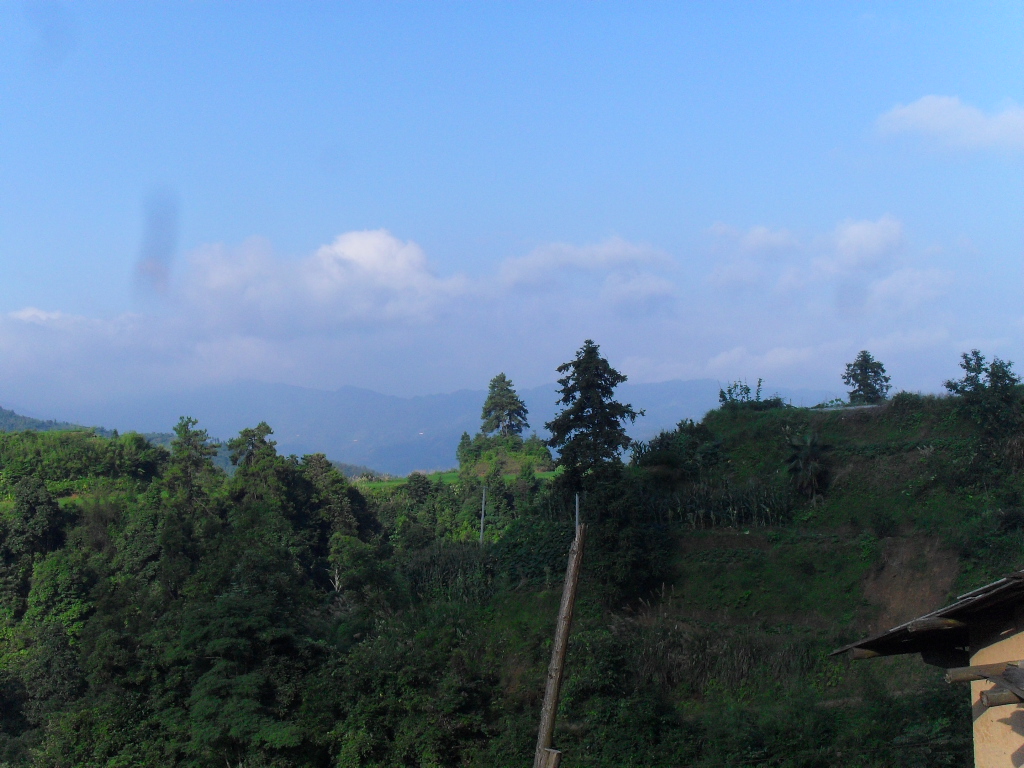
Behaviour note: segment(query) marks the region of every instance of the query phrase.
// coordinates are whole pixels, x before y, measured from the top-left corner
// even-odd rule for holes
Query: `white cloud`
[[[910,104],[897,106],[879,117],[876,122],[877,129],[885,135],[914,134],[925,136],[947,147],[960,148],[991,148],[1015,151],[1024,150],[1024,107],[1009,105],[999,112],[988,114],[975,107],[965,104],[958,97],[927,95]]]
[[[672,260],[664,252],[646,245],[632,243],[618,237],[612,237],[600,243],[583,246],[579,246],[563,243],[553,243],[535,249],[525,256],[506,259],[499,268],[499,281],[509,286],[530,286],[535,287],[550,286],[561,276],[583,273],[597,273],[615,270],[664,266]]]
[[[178,296],[192,322],[232,334],[283,337],[315,332],[331,332],[430,323],[446,313],[461,311],[475,302],[509,296],[509,290],[556,292],[574,303],[610,302],[619,308],[646,308],[673,295],[674,283],[662,274],[673,263],[664,252],[615,237],[586,247],[557,242],[500,263],[494,276],[473,280],[461,275],[439,277],[431,268],[425,253],[414,241],[402,241],[385,230],[347,232],[303,259],[287,260],[275,256],[268,242],[254,238],[233,249],[219,244],[198,249],[188,259]]]
[[[339,293],[346,293],[352,285],[415,293],[419,295],[429,294],[436,290],[439,280],[430,272],[425,254],[416,243],[399,241],[385,230],[351,232],[338,236],[333,243],[320,247],[311,259],[303,264],[303,277],[313,295],[329,300]]]
[[[717,354],[709,360],[706,367],[709,372],[721,374],[725,373],[730,374],[735,371],[756,371],[760,373],[772,373],[799,365],[805,365],[814,359],[819,350],[812,346],[796,347],[775,346],[762,353],[751,353],[746,346],[739,346]]]
[[[677,260],[656,248],[615,238],[593,245],[552,244],[494,265],[491,273],[473,279],[436,270],[420,246],[382,230],[346,233],[301,258],[281,258],[265,240],[204,247],[179,262],[168,295],[139,314],[102,318],[75,316],[50,307],[28,307],[0,317],[0,395],[9,404],[34,402],[36,413],[59,413],[45,404],[145,390],[179,389],[250,379],[328,388],[351,384],[391,392],[422,393],[478,385],[504,368],[525,386],[546,382],[586,337],[595,339],[616,366],[638,381],[672,377],[766,378],[768,387],[792,385],[838,386],[838,371],[859,349],[884,350],[887,364],[905,354],[924,359],[935,348],[955,362],[958,342],[943,331],[954,328],[957,339],[979,334],[976,307],[985,306],[993,287],[977,285],[973,294],[952,257],[914,246],[899,219],[884,216],[869,220],[847,220],[819,233],[764,227],[739,230],[716,224],[707,263],[698,253]]]
[[[716,242],[716,250],[736,251],[748,254],[777,254],[799,250],[803,245],[799,237],[786,229],[774,229],[761,225],[755,226],[744,232],[722,222],[716,222],[708,230]]]
[[[752,259],[739,259],[716,265],[709,275],[707,280],[715,287],[725,287],[746,285],[763,286],[765,271],[761,263]]]
[[[774,230],[764,226],[756,226],[742,235],[740,242],[743,249],[749,252],[787,251],[799,247],[799,240],[789,231],[784,229]]]
[[[255,238],[232,250],[219,245],[200,249],[190,257],[182,291],[185,303],[206,313],[207,321],[247,330],[259,329],[281,333],[372,324],[427,321],[446,301],[466,290],[468,282],[461,276],[438,278],[432,271],[422,250],[415,242],[399,240],[385,230],[346,232],[308,257],[294,262],[276,257],[266,242]]]
[[[922,350],[929,350],[948,345],[951,340],[951,334],[948,328],[932,325],[922,327],[892,331],[870,339],[865,343],[870,349],[885,353],[892,352],[896,354]],[[965,345],[965,349],[971,345]]]
[[[181,388],[242,379],[257,379],[327,387],[348,383],[390,389],[417,370],[416,380],[399,385],[421,389],[443,388],[451,370],[470,364],[465,356],[498,355],[530,338],[531,344],[574,349],[582,339],[629,324],[638,316],[662,316],[673,307],[679,287],[670,271],[675,265],[663,251],[615,238],[588,247],[557,243],[496,265],[491,275],[477,279],[436,273],[420,245],[380,230],[345,233],[302,258],[281,258],[264,239],[254,238],[235,246],[216,244],[199,248],[180,261],[167,294],[140,314],[103,318],[77,316],[47,308],[27,307],[0,317],[0,375],[8,394],[18,389],[24,403],[63,386],[55,371],[77,380],[76,390],[56,397],[87,397],[90,391],[109,397],[143,388]],[[537,291],[529,280],[540,280],[547,290]],[[440,361],[457,359],[461,366],[439,365]]]
[[[804,247],[799,238],[788,230],[756,226],[743,232],[718,221],[709,230],[716,241],[715,251],[720,255],[716,265],[708,277],[709,282],[716,287],[751,285],[762,286],[776,268]]]
[[[889,263],[904,244],[903,226],[900,221],[887,214],[876,220],[847,220],[838,225],[832,237],[832,246],[829,253],[815,260],[815,267],[825,275],[847,275],[884,266]]]
[[[838,279],[855,280],[891,266],[905,244],[903,225],[897,218],[887,214],[876,220],[847,220],[839,223],[831,234],[802,239],[786,229],[773,230],[759,225],[743,233],[719,223],[712,228],[719,260],[708,276],[708,282],[719,288],[747,285],[762,291],[767,289],[789,293]]]
[[[125,313],[110,319],[95,318],[58,311],[43,310],[35,307],[26,307],[20,310],[8,313],[7,317],[12,322],[8,327],[21,327],[27,332],[36,334],[57,333],[67,336],[77,334],[98,334],[108,337],[123,336],[131,333],[143,317],[133,313]]]
[[[847,219],[821,235],[755,227],[743,232],[721,224],[714,227],[712,250],[718,261],[708,273],[714,302],[704,302],[705,326],[713,329],[700,344],[705,352],[702,374],[730,379],[767,377],[771,387],[781,377],[837,387],[838,373],[821,378],[821,372],[840,371],[848,356],[863,348],[885,352],[887,361],[905,355],[921,367],[933,367],[928,349],[936,360],[954,346],[949,329],[967,321],[964,308],[973,292],[965,285],[948,247],[915,246],[898,217],[888,214],[872,219]]]
[[[867,300],[869,304],[877,308],[905,311],[941,297],[946,294],[948,288],[953,282],[953,275],[948,271],[937,269],[920,269],[908,267],[898,270],[870,285]]]
[[[601,293],[602,299],[616,305],[648,308],[653,304],[673,297],[677,289],[674,283],[660,276],[645,273],[637,274],[625,274],[615,272],[606,277]]]
[[[20,310],[9,313],[10,318],[23,322],[44,326],[50,326],[58,324],[64,324],[71,318],[67,315],[58,311],[46,311],[33,307],[27,307]]]

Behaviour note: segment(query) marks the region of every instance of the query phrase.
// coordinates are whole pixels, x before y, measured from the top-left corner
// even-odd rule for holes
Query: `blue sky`
[[[973,346],[1024,363],[1024,275],[1024,8],[1018,3],[333,3],[82,3],[0,4],[0,402],[58,415],[61,405],[143,387],[155,390],[253,378],[329,389],[350,383],[400,395],[482,387],[500,369],[525,386],[544,383],[588,336],[633,380],[766,378],[770,385],[836,387],[843,363],[866,347],[887,364],[899,388],[935,390],[955,369],[959,353]]]

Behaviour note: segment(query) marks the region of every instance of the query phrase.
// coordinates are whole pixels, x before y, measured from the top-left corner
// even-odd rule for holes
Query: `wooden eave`
[[[899,625],[879,634],[858,641],[833,651],[831,656],[849,652],[858,658],[915,653],[922,653],[925,661],[942,666],[957,666],[969,650],[972,628],[1004,623],[1015,615],[1015,608],[1024,605],[1024,569],[960,596],[952,604]]]

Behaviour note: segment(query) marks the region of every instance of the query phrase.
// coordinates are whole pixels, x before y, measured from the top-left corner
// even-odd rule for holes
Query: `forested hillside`
[[[0,408],[0,432],[41,431],[74,431],[95,434],[104,437],[118,437],[118,431],[99,427],[88,427],[59,421],[38,419],[21,415],[11,410]],[[376,478],[386,476],[366,466],[335,461],[331,462],[349,479],[363,476]],[[213,463],[229,473],[233,471],[233,466],[230,462],[228,449],[217,440],[212,440],[219,447],[212,459]],[[171,433],[158,432],[156,433],[140,433],[145,440],[154,445],[170,449],[175,436]]]
[[[937,766],[970,764],[970,710],[965,692],[941,682],[941,672],[912,657],[852,662],[828,654],[846,641],[913,616],[1021,564],[1024,541],[1020,392],[984,367],[976,381],[947,398],[900,394],[876,407],[819,411],[789,407],[780,401],[730,397],[700,423],[688,422],[583,475],[547,472],[542,448],[520,453],[514,435],[467,440],[462,471],[444,478],[413,475],[400,484],[350,482],[321,455],[282,456],[262,423],[228,443],[236,471],[230,476],[210,462],[215,450],[194,420],[182,419],[169,451],[133,434],[109,438],[79,431],[0,434],[0,764],[15,766],[525,766],[530,761],[578,487],[590,532],[555,739],[566,766]],[[483,546],[477,541],[483,485],[488,496]]]

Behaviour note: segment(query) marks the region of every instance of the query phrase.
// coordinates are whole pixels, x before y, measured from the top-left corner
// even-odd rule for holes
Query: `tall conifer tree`
[[[625,422],[633,422],[643,411],[635,411],[630,404],[621,404],[613,399],[614,388],[628,379],[619,373],[599,353],[599,346],[588,339],[578,351],[575,359],[558,367],[558,372],[566,375],[559,379],[562,410],[546,427],[552,434],[547,444],[560,452],[558,463],[578,479],[602,465],[621,462],[619,453],[632,443],[625,430]]]
[[[511,381],[501,372],[490,381],[488,394],[482,410],[482,431],[487,434],[496,432],[505,437],[515,434],[521,434],[524,428],[529,426],[527,419],[528,410],[515,391]]]

